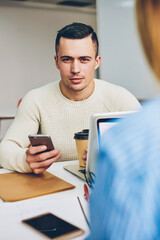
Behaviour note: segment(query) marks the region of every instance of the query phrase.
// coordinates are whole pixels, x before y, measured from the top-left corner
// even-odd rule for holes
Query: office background
[[[156,95],[158,92],[159,88],[150,71],[143,55],[138,37],[134,16],[134,0],[96,0],[96,7],[92,6],[84,7],[74,7],[47,3],[50,1],[41,1],[37,2],[27,1],[6,1],[0,0],[0,80],[0,109],[7,109],[16,107],[18,100],[24,96],[30,90],[50,82],[60,79],[59,71],[56,68],[54,62],[54,43],[57,31],[65,25],[76,21],[85,23],[91,25],[97,32],[100,44],[100,54],[102,58],[101,66],[96,75],[105,80],[122,86],[126,88],[134,94],[138,99],[146,99]],[[2,124],[2,136],[3,136],[11,121]],[[76,0],[79,2],[87,2],[87,0]],[[94,0],[88,0],[89,2]]]

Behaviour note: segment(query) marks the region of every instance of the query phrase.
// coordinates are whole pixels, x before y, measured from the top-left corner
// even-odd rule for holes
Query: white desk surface
[[[64,165],[77,163],[79,161],[72,161],[66,162],[54,163],[48,170],[48,171],[72,184],[76,186],[74,189],[57,193],[47,195],[25,200],[15,202],[7,203],[0,200],[0,239],[5,240],[15,239],[18,240],[27,240],[32,239],[36,240],[49,239],[42,235],[38,232],[26,225],[21,222],[24,219],[41,214],[46,212],[50,212],[79,227],[85,231],[84,235],[75,238],[73,239],[80,240],[85,239],[89,232],[89,229],[82,212],[77,198],[78,195],[80,199],[87,216],[89,216],[87,203],[84,197],[84,193],[83,189],[84,181],[63,169]],[[0,174],[10,171],[0,168]]]

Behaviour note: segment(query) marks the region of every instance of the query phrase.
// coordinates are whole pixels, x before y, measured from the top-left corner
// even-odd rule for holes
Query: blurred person
[[[134,96],[124,88],[114,85],[105,81],[94,79],[94,73],[100,64],[101,58],[98,54],[98,41],[97,36],[92,27],[81,23],[74,23],[66,26],[58,31],[55,44],[55,63],[60,73],[61,77],[60,81],[53,82],[39,88],[31,91],[24,97],[19,106],[17,112],[15,119],[6,134],[0,145],[0,164],[2,167],[20,172],[33,172],[37,174],[41,173],[51,166],[53,162],[58,161],[73,160],[78,159],[75,143],[73,137],[75,132],[81,131],[83,129],[89,128],[89,119],[93,113],[133,110],[139,108],[140,104]],[[47,146],[39,146],[35,147],[29,146],[28,134],[37,134],[38,133],[50,135],[56,149],[48,152],[43,152]]]
[[[142,111],[130,115],[126,118],[122,120],[115,126],[104,133],[97,163],[96,180],[95,188],[91,194],[90,203],[91,234],[87,239],[127,240],[156,240],[160,239],[160,230],[159,226],[160,222],[160,97],[156,97],[143,105]],[[160,81],[160,0],[136,0],[136,16],[138,29],[144,52],[150,66],[158,81]]]

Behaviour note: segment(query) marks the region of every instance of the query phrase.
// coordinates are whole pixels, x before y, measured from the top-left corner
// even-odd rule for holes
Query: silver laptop
[[[92,176],[93,178],[95,174],[95,168],[97,156],[99,151],[100,141],[102,134],[110,128],[116,124],[117,124],[120,119],[125,117],[127,115],[133,113],[133,111],[124,111],[122,112],[98,113],[91,116],[89,127],[89,134],[88,145],[87,160],[86,169],[79,167],[79,164],[70,165],[64,166],[64,169],[68,171],[77,176],[85,181],[86,181],[86,177],[88,181],[92,180]]]

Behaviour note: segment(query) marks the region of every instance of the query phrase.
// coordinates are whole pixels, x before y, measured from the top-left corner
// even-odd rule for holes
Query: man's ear
[[[55,62],[57,69],[59,69],[58,58],[58,56],[56,55],[54,56]]]
[[[96,59],[95,70],[100,66],[101,58],[101,56],[97,56]]]

